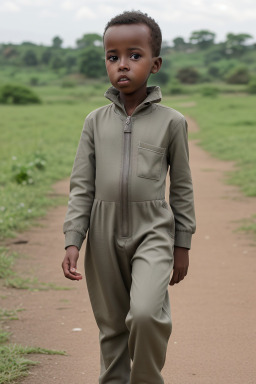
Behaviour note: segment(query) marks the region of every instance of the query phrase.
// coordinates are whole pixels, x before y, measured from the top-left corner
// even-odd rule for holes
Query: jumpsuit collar
[[[133,114],[133,115],[140,110],[153,103],[157,103],[161,101],[162,96],[161,91],[159,86],[150,86],[152,87],[147,87],[147,96],[141,104],[137,106]],[[120,98],[120,93],[116,88],[112,87],[111,87],[105,92],[104,96],[111,101],[118,107],[127,114],[126,113],[124,106]]]

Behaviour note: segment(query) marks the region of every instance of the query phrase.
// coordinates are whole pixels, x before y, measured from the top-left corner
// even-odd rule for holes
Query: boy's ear
[[[162,63],[162,59],[160,56],[158,57],[153,58],[153,63],[151,71],[151,73],[155,74],[156,73],[160,70]]]

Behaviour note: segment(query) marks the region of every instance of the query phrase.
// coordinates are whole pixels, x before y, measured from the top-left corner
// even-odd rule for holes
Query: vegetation
[[[99,78],[105,81],[106,73],[104,66],[104,53],[102,36],[92,33],[88,33],[77,39],[75,48],[62,48],[63,40],[58,36],[53,37],[51,46],[37,45],[29,42],[25,42],[19,45],[4,43],[0,45],[0,65],[9,75],[2,79],[3,84],[10,79],[24,83],[24,76],[21,80],[20,69],[24,75],[24,69],[29,70],[30,79],[26,76],[25,84],[30,85],[47,85],[54,79],[58,79],[70,74],[81,74],[86,79]],[[236,70],[240,67],[246,68],[247,77],[243,77],[243,84],[249,82],[251,76],[256,75],[256,46],[252,36],[246,33],[235,34],[229,32],[223,42],[215,43],[216,33],[207,30],[192,31],[188,41],[179,36],[173,39],[172,45],[164,42],[161,54],[164,60],[165,65],[162,72],[166,74],[165,81],[169,81],[179,77],[179,72],[188,69],[196,71],[196,82],[207,82],[216,80],[229,81],[231,70]],[[191,83],[191,77],[187,76],[188,83]],[[236,84],[236,76],[231,81]],[[239,76],[237,84],[242,83]],[[34,73],[38,73],[36,82]],[[50,78],[46,75],[51,72]],[[183,78],[182,82],[187,82]]]
[[[76,48],[63,48],[63,40],[57,36],[53,38],[51,46],[41,46],[26,42],[19,45],[5,44],[0,45],[0,82],[1,88],[0,97],[6,104],[1,107],[1,122],[0,139],[2,146],[0,157],[1,164],[0,187],[0,238],[13,235],[32,223],[33,219],[43,214],[46,207],[57,203],[58,199],[51,192],[52,183],[69,175],[80,134],[84,117],[92,110],[106,103],[102,95],[109,85],[104,68],[104,54],[101,35],[96,34],[86,34],[76,41]],[[224,42],[215,43],[215,33],[207,30],[193,31],[187,42],[181,37],[174,38],[172,46],[164,42],[162,50],[163,66],[160,72],[149,80],[149,84],[159,84],[165,97],[193,97],[194,108],[189,110],[188,114],[193,114],[200,124],[202,145],[216,155],[237,161],[239,178],[233,178],[235,184],[240,184],[244,192],[249,195],[255,195],[254,175],[252,169],[255,161],[253,151],[245,148],[248,142],[254,147],[255,122],[251,113],[255,102],[256,84],[256,44],[252,42],[252,37],[246,33],[236,34],[229,33]],[[32,94],[41,104],[25,106],[25,95]],[[240,157],[239,150],[244,140],[244,152]],[[5,89],[13,91],[3,99]],[[219,140],[216,145],[220,150],[214,149],[215,139]],[[22,98],[16,98],[15,93],[22,94]],[[220,132],[216,133],[216,126],[221,127]],[[15,81],[14,87],[10,80]],[[21,105],[11,105],[15,102]],[[238,148],[233,151],[233,145]]]
[[[14,382],[23,377],[27,376],[30,367],[38,364],[38,362],[27,358],[27,355],[35,354],[58,355],[65,355],[65,352],[46,349],[35,347],[24,347],[19,345],[13,344],[9,344],[7,345],[0,345],[0,384],[5,384]],[[4,340],[8,340],[8,333],[2,331],[0,334],[0,339]]]
[[[27,375],[30,367],[39,363],[28,359],[26,355],[33,354],[61,355],[67,354],[63,351],[59,351],[46,349],[35,347],[24,346],[8,343],[10,338],[10,333],[5,331],[0,328],[0,384],[5,384],[15,382],[19,379]],[[14,320],[18,320],[18,312],[24,311],[22,309],[12,310],[8,310],[0,309],[0,323],[2,324],[8,321]]]
[[[38,96],[30,89],[22,85],[5,84],[1,87],[0,88],[0,103],[5,104],[36,104],[40,103],[40,100]]]
[[[18,256],[17,253],[9,252],[7,248],[0,247],[0,279],[2,279],[4,286],[11,288],[20,289],[25,289],[33,291],[43,291],[51,289],[52,290],[70,290],[70,288],[63,286],[59,286],[53,283],[46,283],[40,282],[37,278],[25,277],[20,276],[14,271],[13,266],[15,261]],[[3,318],[3,313],[0,308],[0,322]]]

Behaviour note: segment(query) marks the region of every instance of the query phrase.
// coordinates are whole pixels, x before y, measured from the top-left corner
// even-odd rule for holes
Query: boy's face
[[[134,94],[144,97],[146,96],[146,91],[147,81],[150,73],[155,73],[159,71],[162,62],[160,57],[153,57],[151,45],[151,35],[149,27],[144,24],[115,25],[107,29],[104,39],[105,55],[106,67],[109,79],[113,86],[120,91],[121,94],[129,95]]]

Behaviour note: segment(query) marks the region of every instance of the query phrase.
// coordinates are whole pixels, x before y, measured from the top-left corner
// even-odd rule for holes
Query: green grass
[[[249,219],[242,220],[242,223],[239,229],[248,233],[252,233],[255,237],[256,235],[256,215],[251,215],[253,216]]]
[[[0,344],[6,343],[9,339],[10,335],[10,333],[8,332],[3,331],[5,330],[0,329]]]
[[[63,286],[59,286],[53,283],[45,283],[41,282],[36,278],[23,278],[19,276],[13,276],[15,277],[5,279],[4,284],[6,287],[18,289],[24,289],[32,291],[36,291],[57,290],[70,290],[73,288]]]
[[[24,311],[25,310],[21,308],[13,310],[8,310],[1,308],[0,309],[0,321],[14,320],[18,320],[18,312]]]
[[[23,377],[27,376],[30,368],[31,367],[38,364],[39,362],[28,359],[27,355],[35,354],[58,355],[66,355],[65,351],[60,351],[52,350],[36,347],[23,346],[10,343],[6,345],[10,338],[10,333],[0,329],[0,384],[5,384],[15,382]],[[8,310],[0,309],[0,322],[2,323],[8,320],[18,320],[18,313],[24,309]]]
[[[53,283],[48,283],[40,282],[37,278],[23,277],[19,276],[13,269],[13,267],[15,260],[19,255],[16,253],[11,252],[6,248],[0,246],[0,277],[3,281],[4,286],[11,288],[20,289],[25,289],[33,291],[59,290],[69,290],[73,288],[63,286],[59,286]],[[1,309],[0,311],[0,321],[1,319]]]
[[[51,187],[54,182],[69,176],[81,132],[84,119],[90,111],[106,102],[102,96],[93,96],[88,100],[88,91],[81,89],[64,90],[58,88],[41,89],[44,104],[37,106],[1,106],[0,139],[1,145],[0,160],[1,164],[0,185],[0,239],[11,236],[17,231],[21,231],[31,224],[35,218],[44,214],[47,207],[58,203],[58,199],[46,195],[51,191]],[[18,168],[30,172],[29,180],[33,180],[30,185],[18,184],[15,180]],[[44,169],[40,170],[33,165],[35,160],[38,156],[44,159],[45,163]],[[73,100],[71,104],[64,104],[69,99]]]
[[[38,364],[38,362],[27,359],[27,355],[35,354],[58,355],[65,355],[65,351],[58,351],[34,347],[23,346],[12,344],[0,346],[0,384],[4,384],[11,383],[19,379],[28,375],[29,369],[30,367]]]
[[[14,261],[17,256],[17,254],[15,253],[10,253],[6,248],[2,247],[0,247],[0,279],[5,279],[9,277],[13,274],[12,267],[14,263]]]

